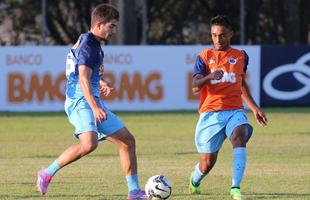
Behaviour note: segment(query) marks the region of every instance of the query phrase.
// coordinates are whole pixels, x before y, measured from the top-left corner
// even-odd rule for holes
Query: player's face
[[[218,25],[212,25],[211,28],[211,36],[214,47],[217,50],[226,50],[228,47],[229,49],[231,39],[233,34],[232,31],[224,26]]]
[[[118,21],[116,20],[112,20],[106,23],[99,23],[98,26],[98,34],[101,39],[105,41],[111,40],[109,39],[116,33],[117,29]]]

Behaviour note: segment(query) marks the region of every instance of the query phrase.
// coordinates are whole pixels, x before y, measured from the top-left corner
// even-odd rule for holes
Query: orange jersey
[[[244,77],[247,66],[248,58],[247,54],[243,51],[237,50],[238,49],[229,48],[228,50],[222,51],[210,49],[206,49],[201,52],[198,57],[196,63],[194,71],[194,76],[197,74],[201,74],[205,76],[218,69],[225,71],[222,79],[218,80],[211,80],[201,89],[200,94],[200,100],[199,113],[214,111],[227,110],[244,109],[241,96],[242,80]]]

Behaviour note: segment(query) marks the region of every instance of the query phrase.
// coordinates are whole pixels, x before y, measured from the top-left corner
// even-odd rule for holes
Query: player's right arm
[[[94,115],[95,119],[100,122],[105,120],[107,116],[106,112],[98,105],[93,95],[91,87],[90,78],[92,73],[92,69],[85,65],[80,65],[78,69],[79,73],[79,83],[84,97],[88,103],[92,110]]]
[[[221,79],[224,73],[222,70],[216,70],[208,74],[207,73],[206,67],[204,61],[200,58],[202,57],[198,56],[194,67],[194,71],[192,85],[192,91],[195,93],[199,92],[209,81],[213,80],[217,80]]]

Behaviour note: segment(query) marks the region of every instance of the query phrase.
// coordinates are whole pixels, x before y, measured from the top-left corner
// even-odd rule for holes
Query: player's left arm
[[[265,114],[261,109],[256,103],[251,94],[247,83],[245,79],[245,75],[247,70],[247,68],[249,61],[249,57],[245,51],[243,49],[242,52],[244,55],[244,73],[242,76],[242,88],[241,86],[242,94],[242,99],[248,104],[254,115],[256,119],[257,123],[263,126],[267,125],[267,118]]]
[[[254,115],[258,124],[259,124],[262,126],[266,126],[268,121],[266,116],[264,112],[262,110],[256,103],[251,94],[247,83],[244,77],[242,80],[242,99],[248,104]]]
[[[101,76],[100,83],[100,93],[104,95],[105,96],[109,96],[113,90],[115,88],[111,87],[111,86],[109,82],[107,81],[102,77]]]

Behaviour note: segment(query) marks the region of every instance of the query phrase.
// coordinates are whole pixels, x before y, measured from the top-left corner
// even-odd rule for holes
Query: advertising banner
[[[261,58],[262,68],[262,73],[261,102],[262,106],[310,106],[310,46],[262,46],[262,54]]]
[[[63,104],[65,97],[65,84],[66,80],[65,73],[65,58],[69,47],[0,47],[0,111],[58,111],[63,110]]]
[[[102,46],[105,53],[104,64],[104,77],[111,83],[114,88],[112,95],[104,98],[107,105],[111,110],[130,111],[159,110],[195,110],[198,108],[199,98],[191,92],[192,72],[197,54],[208,46]],[[65,71],[65,67],[66,55],[70,48],[69,46],[64,46],[60,47],[0,47],[0,111],[62,111],[65,97],[65,86],[66,82]],[[235,48],[242,49],[246,51],[250,58],[250,63],[248,67],[248,82],[254,99],[259,103],[260,61],[260,46],[235,46]]]

